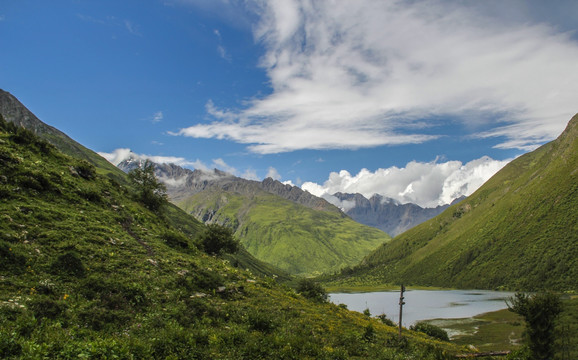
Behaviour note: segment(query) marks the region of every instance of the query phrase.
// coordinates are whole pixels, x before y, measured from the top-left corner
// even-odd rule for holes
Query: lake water
[[[507,308],[505,300],[515,294],[510,292],[503,292],[479,290],[406,290],[404,294],[403,319],[403,326],[407,327],[421,320],[438,319],[469,318],[483,313],[495,311]],[[397,323],[399,322],[399,291],[387,291],[383,292],[357,293],[330,293],[330,301],[336,304],[346,304],[349,310],[362,312],[366,309],[370,310],[372,316],[386,314],[388,318]]]

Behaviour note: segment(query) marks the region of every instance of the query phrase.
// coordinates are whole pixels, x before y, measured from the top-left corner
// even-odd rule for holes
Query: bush
[[[126,310],[146,306],[148,302],[144,292],[136,287],[131,287],[112,281],[106,281],[100,278],[90,277],[83,282],[79,291],[83,296],[89,300],[97,300],[105,308],[111,310]]]
[[[157,180],[154,173],[154,164],[147,160],[141,167],[131,170],[128,174],[130,180],[136,191],[138,200],[146,207],[150,210],[156,212],[160,211],[161,208],[168,203],[165,185]]]
[[[390,326],[394,326],[392,327],[398,326],[392,320],[388,318],[386,314],[382,314],[377,316],[377,318],[384,324]]]
[[[361,340],[368,343],[373,343],[377,337],[376,332],[372,324],[370,323],[365,327],[364,332],[362,336]]]
[[[516,293],[514,297],[510,298],[508,303],[507,303],[509,310],[523,316],[526,321],[528,334],[529,348],[532,354],[532,359],[552,359],[555,351],[553,346],[555,338],[554,330],[555,324],[555,320],[562,310],[562,305],[558,296],[549,292],[530,295],[520,293]]]
[[[32,300],[29,304],[29,308],[33,311],[34,315],[37,319],[45,318],[54,319],[61,315],[66,309],[66,305],[60,302],[51,299],[46,297],[40,297]]]
[[[86,161],[83,160],[77,164],[73,169],[76,174],[86,180],[91,180],[95,178],[96,176],[96,170],[94,166]]]
[[[189,239],[185,236],[182,234],[175,231],[167,231],[169,232],[165,232],[162,236],[163,241],[169,246],[173,248],[181,249],[185,249],[189,248]]]
[[[239,249],[239,242],[234,237],[231,229],[221,225],[215,224],[211,224],[207,226],[206,231],[199,236],[198,241],[199,245],[207,254],[218,255],[225,253],[236,253]]]
[[[324,288],[320,284],[316,282],[311,279],[304,278],[304,279],[299,280],[296,291],[306,298],[319,302],[327,302],[328,296]]]
[[[430,336],[443,341],[449,341],[449,337],[446,331],[439,327],[425,322],[418,322],[410,327],[410,331],[411,330],[424,333]]]
[[[109,329],[118,329],[119,326],[124,326],[131,320],[131,316],[126,311],[116,310],[112,310],[96,306],[80,311],[78,316],[80,321],[84,326],[96,331],[103,331]]]
[[[0,332],[0,358],[6,359],[19,356],[22,354],[22,346],[18,343],[16,334],[11,334]]]
[[[86,271],[81,259],[76,253],[68,252],[62,255],[61,255],[52,263],[51,268],[52,273],[60,275],[80,277],[84,277]]]
[[[23,271],[27,260],[26,257],[16,252],[9,244],[4,241],[0,241],[0,270],[4,271],[9,270],[17,272]]]
[[[251,329],[264,333],[269,333],[273,331],[277,326],[277,324],[273,322],[269,314],[264,313],[260,311],[251,311],[248,315],[248,322]]]

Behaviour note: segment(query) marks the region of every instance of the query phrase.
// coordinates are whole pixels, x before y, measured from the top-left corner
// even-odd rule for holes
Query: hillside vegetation
[[[506,166],[466,200],[449,208],[439,216],[404,233],[367,256],[361,265],[333,281],[334,285],[361,285],[391,283],[401,283],[417,285],[484,289],[506,289],[531,291],[545,289],[564,291],[578,291],[578,114],[569,123],[567,128],[558,139],[516,159]]]
[[[153,358],[222,359],[226,358],[327,359],[369,358],[376,359],[443,359],[463,350],[449,343],[436,341],[423,335],[407,331],[402,342],[397,340],[396,329],[332,304],[313,302],[268,278],[259,278],[248,272],[235,268],[225,259],[206,255],[198,250],[194,238],[205,227],[175,207],[167,207],[161,215],[153,213],[136,201],[132,190],[99,173],[96,168],[85,160],[69,157],[31,133],[4,122],[0,115],[0,359],[138,359]]]
[[[95,166],[98,173],[106,175],[120,183],[125,183],[126,179],[122,172],[116,167],[93,151],[85,147],[72,139],[60,130],[46,124],[40,120],[30,111],[15,97],[9,93],[0,89],[0,112],[6,121],[11,122],[20,127],[27,129],[36,135],[47,141],[64,153],[73,157],[85,160]]]
[[[249,253],[260,259],[292,274],[311,274],[334,271],[359,263],[368,253],[391,238],[380,230],[359,224],[341,213],[315,210],[263,191],[246,194],[218,189],[209,189],[195,194],[176,204],[188,213],[194,214],[197,218],[228,225],[235,229],[235,234]]]

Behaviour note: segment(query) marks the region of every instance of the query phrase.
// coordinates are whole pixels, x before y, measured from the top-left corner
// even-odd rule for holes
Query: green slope
[[[95,166],[98,173],[103,174],[121,183],[126,183],[126,178],[123,172],[98,154],[75,141],[59,130],[46,124],[40,120],[31,112],[15,97],[9,93],[0,89],[0,113],[6,121],[11,122],[19,126],[27,129],[50,143],[66,154],[80,159],[84,159]]]
[[[263,191],[258,192],[250,196],[221,190],[210,190],[195,194],[177,204],[188,213],[196,214],[202,219],[207,213],[211,213],[211,221],[229,225],[236,229],[236,235],[247,250],[257,258],[280,268],[292,274],[307,275],[333,271],[356,264],[371,251],[390,239],[388,235],[377,229],[360,224],[337,212],[317,211]]]
[[[438,359],[463,350],[448,343],[441,343],[408,331],[405,342],[397,342],[396,329],[332,304],[312,302],[271,280],[255,278],[252,274],[230,266],[228,261],[201,253],[191,241],[199,225],[180,211],[181,231],[173,226],[176,209],[172,208],[161,216],[152,213],[135,201],[130,189],[96,172],[86,161],[69,157],[25,131],[19,130],[0,122],[0,359],[145,359],[150,358],[225,359],[284,358],[288,359],[403,358]]]
[[[78,159],[85,160],[94,166],[98,174],[104,175],[120,184],[127,185],[128,181],[125,173],[93,151],[76,142],[59,130],[46,124],[40,120],[12,95],[0,89],[0,116],[6,121],[28,130],[53,145],[63,153]],[[261,276],[273,276],[284,281],[290,280],[290,276],[285,272],[261,261],[252,256],[243,249],[237,254],[229,256],[230,260],[242,268],[251,270],[255,274]],[[168,204],[166,220],[174,227],[188,234],[196,234],[204,228],[203,224],[188,215],[172,204]]]
[[[574,116],[564,133],[556,140],[511,162],[466,200],[449,208],[439,216],[397,237],[368,256],[353,276],[342,278],[335,283],[349,284],[382,283],[386,282],[464,288],[501,288],[527,290],[549,289],[578,291],[578,116]]]

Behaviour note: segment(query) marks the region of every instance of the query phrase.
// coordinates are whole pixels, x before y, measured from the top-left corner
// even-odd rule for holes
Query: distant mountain
[[[325,200],[293,186],[284,184],[271,178],[267,178],[261,182],[240,178],[216,169],[210,171],[186,169],[174,164],[155,164],[155,175],[166,184],[169,197],[176,203],[191,195],[212,188],[218,188],[247,195],[260,191],[265,191],[276,195],[288,200],[315,210],[342,213],[339,209]],[[126,172],[140,165],[143,161],[130,158],[118,164],[118,168]]]
[[[106,175],[122,183],[126,181],[123,173],[117,168],[95,152],[85,147],[72,139],[60,130],[46,124],[40,120],[30,111],[15,97],[10,93],[0,89],[0,113],[6,121],[11,122],[34,133],[36,135],[47,141],[56,147],[65,154],[78,158],[83,159],[96,166],[99,173]]]
[[[392,236],[396,236],[417,225],[438,215],[451,205],[445,205],[434,208],[423,208],[413,203],[402,204],[393,199],[385,197],[375,193],[369,200],[360,194],[338,193],[332,194],[341,201],[347,201],[352,202],[352,206],[344,211],[357,222],[377,228],[387,233]],[[456,201],[463,200],[461,198]]]
[[[578,287],[578,114],[572,118],[564,132],[555,140],[514,160],[497,173],[473,194],[458,204],[451,206],[438,216],[405,232],[367,256],[363,262],[353,273],[337,281],[343,283],[398,283],[462,288],[509,289],[530,291],[544,289],[577,291]]]
[[[167,193],[173,202],[199,220],[205,223],[217,223],[231,226],[246,249],[256,258],[278,267],[292,274],[315,274],[333,271],[356,264],[371,251],[390,239],[389,235],[377,229],[357,223],[337,208],[326,201],[296,187],[289,186],[269,178],[261,182],[246,180],[218,170],[208,171],[183,169],[173,164],[156,164],[156,174],[167,186]],[[122,170],[129,171],[140,164],[138,160],[128,159],[118,165]]]

